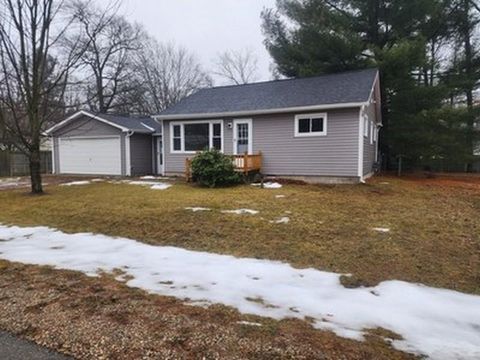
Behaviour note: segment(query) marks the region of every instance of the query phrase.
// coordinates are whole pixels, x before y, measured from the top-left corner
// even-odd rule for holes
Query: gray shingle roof
[[[139,117],[129,116],[110,114],[102,114],[95,114],[99,117],[109,121],[123,127],[135,132],[140,133],[153,133],[161,130],[161,125],[157,122],[151,118],[145,117]]]
[[[242,112],[290,108],[321,105],[364,102],[368,101],[378,69],[367,69],[365,70],[355,71],[305,78],[290,79],[256,83],[234,86],[215,87],[201,90],[162,112],[157,116],[180,115],[207,114],[237,112]]]

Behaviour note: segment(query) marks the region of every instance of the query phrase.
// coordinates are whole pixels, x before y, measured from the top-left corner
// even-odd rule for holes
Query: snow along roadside
[[[68,234],[45,227],[27,228],[0,226],[0,258],[29,264],[50,265],[60,268],[81,271],[91,276],[95,275],[99,269],[106,271],[120,269],[134,278],[127,281],[127,285],[142,288],[152,293],[190,299],[199,303],[220,303],[237,308],[241,312],[280,319],[288,317],[303,318],[307,316],[315,319],[313,324],[316,328],[330,330],[341,336],[361,340],[365,329],[379,327],[391,330],[401,335],[403,340],[394,340],[392,345],[401,350],[427,355],[434,359],[480,359],[480,297],[443,289],[439,289],[398,281],[386,281],[373,288],[346,289],[339,283],[339,274],[324,272],[312,269],[296,269],[284,263],[190,251],[178,248],[153,246],[127,239],[91,234]]]

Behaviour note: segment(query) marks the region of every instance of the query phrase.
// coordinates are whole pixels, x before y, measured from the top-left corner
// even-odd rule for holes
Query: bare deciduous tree
[[[54,0],[0,0],[0,78],[0,121],[4,134],[14,146],[28,157],[30,166],[31,187],[32,193],[38,194],[43,192],[40,165],[40,146],[43,132],[48,123],[64,109],[63,98],[69,74],[74,68],[83,52],[85,44],[80,41],[79,37],[72,39],[69,50],[58,51],[67,29],[72,27],[73,19],[63,16],[65,2]]]
[[[79,24],[83,29],[86,50],[81,58],[81,62],[85,65],[87,74],[86,85],[87,101],[91,110],[104,113],[114,109],[121,104],[120,98],[124,98],[126,94],[135,90],[135,84],[132,80],[134,65],[132,61],[136,53],[141,47],[140,40],[144,31],[139,25],[128,22],[124,17],[117,14],[120,1],[114,1],[102,10],[94,6],[87,0],[77,0],[72,8],[72,12]]]
[[[237,85],[249,83],[258,79],[258,60],[257,58],[251,49],[243,49],[245,50],[238,51],[230,50],[220,54],[215,62],[215,67],[214,74],[224,79],[229,83]]]
[[[133,112],[147,114],[158,113],[196,91],[200,88],[211,86],[212,82],[209,76],[203,70],[199,62],[193,54],[189,53],[186,49],[170,44],[161,44],[151,38],[145,38],[143,44],[142,50],[138,52],[136,59],[136,84],[137,92],[134,102],[127,99],[123,102],[129,105]]]

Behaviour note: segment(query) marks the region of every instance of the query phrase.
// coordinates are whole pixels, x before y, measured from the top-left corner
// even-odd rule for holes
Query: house
[[[55,173],[85,173],[127,175],[150,173],[166,175],[185,175],[186,160],[193,157],[197,151],[207,148],[215,148],[231,155],[255,154],[262,153],[262,173],[266,175],[296,178],[313,182],[360,182],[372,174],[378,155],[378,132],[381,126],[381,110],[379,78],[377,69],[363,70],[313,77],[271,81],[235,86],[225,86],[203,89],[188,97],[151,119],[128,118],[102,114],[78,113],[47,131],[54,139]]]

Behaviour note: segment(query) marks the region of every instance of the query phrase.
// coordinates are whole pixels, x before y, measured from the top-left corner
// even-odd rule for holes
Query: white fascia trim
[[[142,122],[141,121],[141,125],[148,129],[149,130],[153,132],[155,132],[155,129],[149,126]]]
[[[126,174],[126,176],[131,176],[131,155],[130,138],[133,134],[133,132],[128,132],[125,137],[125,164],[126,170],[125,168]]]
[[[100,135],[90,136],[86,135],[88,136],[66,136],[56,137],[60,140],[64,140],[83,139],[101,139],[116,138],[120,138],[120,135]]]
[[[171,120],[194,119],[209,119],[218,117],[221,118],[225,117],[248,116],[279,113],[301,112],[305,111],[328,110],[347,108],[352,108],[364,106],[368,104],[368,102],[354,102],[352,103],[348,103],[330,104],[310,106],[272,109],[245,111],[230,112],[208,113],[189,114],[169,115],[158,115],[154,116],[154,120]]]
[[[374,97],[376,87],[378,82],[380,81],[379,77],[379,75],[380,77],[378,69],[373,83],[373,84],[368,101],[368,105],[372,103],[373,95]],[[381,111],[380,113],[380,120],[379,122],[377,118],[375,122],[380,126],[384,126],[382,124]],[[381,102],[381,99],[380,100]]]
[[[375,90],[377,82],[379,78],[379,71],[377,70],[372,87],[368,100],[368,103],[371,103],[372,99],[374,95]]]
[[[114,127],[126,132],[130,131],[129,129],[116,124],[109,121],[86,111],[83,110],[76,113],[45,131],[46,134],[49,134],[56,130],[57,130],[62,127],[69,123],[71,121],[81,116],[86,116]]]
[[[360,179],[360,181],[363,181],[363,161],[364,143],[364,139],[363,132],[364,122],[363,115],[364,107],[361,107],[359,111],[359,118],[358,116],[359,124],[358,145],[358,170],[357,174]]]

